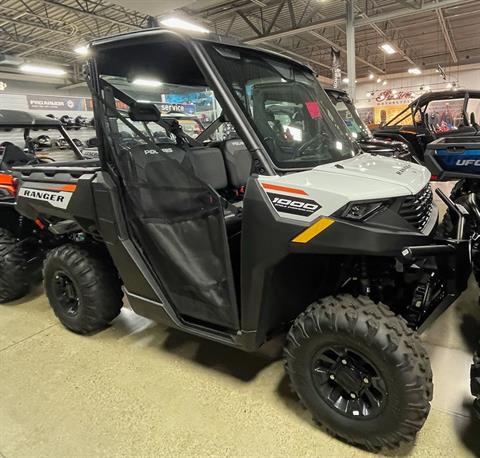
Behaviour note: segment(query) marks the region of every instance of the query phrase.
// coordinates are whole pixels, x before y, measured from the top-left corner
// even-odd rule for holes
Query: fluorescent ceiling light
[[[80,46],[76,48],[75,47],[74,52],[82,56],[86,56],[88,53],[88,48],[85,46]]]
[[[167,27],[202,33],[211,33],[208,29],[181,19],[174,17],[170,17],[172,18],[168,18],[161,20],[161,24]]]
[[[422,70],[420,68],[416,67],[414,68],[409,68],[408,71],[409,74],[418,75],[422,74]]]
[[[24,64],[19,67],[22,72],[35,74],[55,76],[61,76],[66,74],[66,71],[60,68],[52,67],[47,67],[38,65],[28,64]]]
[[[387,54],[391,55],[396,53],[397,52],[395,48],[389,43],[385,43],[381,45],[380,44],[380,48]]]
[[[132,84],[142,86],[153,87],[157,87],[162,85],[162,82],[161,82],[157,80],[153,80],[140,78],[137,78],[132,81]]]
[[[349,82],[349,78],[345,77],[346,78],[343,78],[342,82],[346,84],[350,83]]]

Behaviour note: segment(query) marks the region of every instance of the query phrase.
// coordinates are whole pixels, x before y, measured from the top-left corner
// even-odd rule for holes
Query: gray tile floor
[[[321,457],[358,457],[372,455],[342,443],[317,428],[289,390],[279,355],[282,342],[274,342],[259,354],[248,354],[164,328],[125,309],[109,329],[89,338],[72,334],[58,324],[40,287],[23,300],[0,308],[0,458],[116,456],[150,456]],[[472,417],[468,373],[473,349],[479,337],[480,323],[479,290],[472,281],[469,288],[423,337],[432,360],[435,388],[431,413],[415,443],[388,456],[439,457],[480,456],[480,424]]]

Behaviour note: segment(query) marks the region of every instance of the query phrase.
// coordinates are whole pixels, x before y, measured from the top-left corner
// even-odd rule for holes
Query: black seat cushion
[[[221,145],[221,148],[224,156],[226,168],[230,185],[234,188],[238,189],[246,185],[251,172],[252,162],[252,158],[250,153],[242,140],[238,139],[225,140]]]
[[[216,190],[224,189],[227,187],[228,183],[224,160],[221,150],[217,148],[207,147],[194,147],[187,150],[193,165],[193,169],[196,176]]]

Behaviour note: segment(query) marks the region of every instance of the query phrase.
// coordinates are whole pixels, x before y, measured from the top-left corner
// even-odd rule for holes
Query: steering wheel
[[[295,159],[301,155],[307,148],[313,144],[314,144],[320,140],[324,134],[320,132],[316,134],[316,135],[299,147],[295,153],[293,158]]]

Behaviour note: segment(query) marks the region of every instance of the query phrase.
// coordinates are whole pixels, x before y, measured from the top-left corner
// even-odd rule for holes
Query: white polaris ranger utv
[[[296,393],[318,422],[343,439],[371,449],[392,448],[413,439],[427,417],[432,396],[432,375],[428,357],[416,335],[464,291],[470,271],[468,241],[462,241],[462,224],[455,240],[434,241],[437,214],[429,184],[430,173],[421,166],[360,152],[311,69],[284,57],[226,41],[222,37],[193,38],[170,31],[154,29],[99,40],[91,43],[87,77],[94,101],[100,160],[17,168],[19,181],[17,208],[25,217],[40,221],[58,236],[58,246],[50,251],[44,266],[44,287],[56,315],[67,328],[83,335],[103,328],[121,312],[123,294],[136,312],[193,334],[252,352],[277,334],[288,333],[285,349],[286,369]],[[167,100],[185,100],[207,110],[216,100],[221,107],[214,120],[196,139],[185,134],[178,122],[160,114],[159,105]],[[227,122],[235,127],[225,136]],[[453,210],[463,219],[458,209],[446,200]]]

